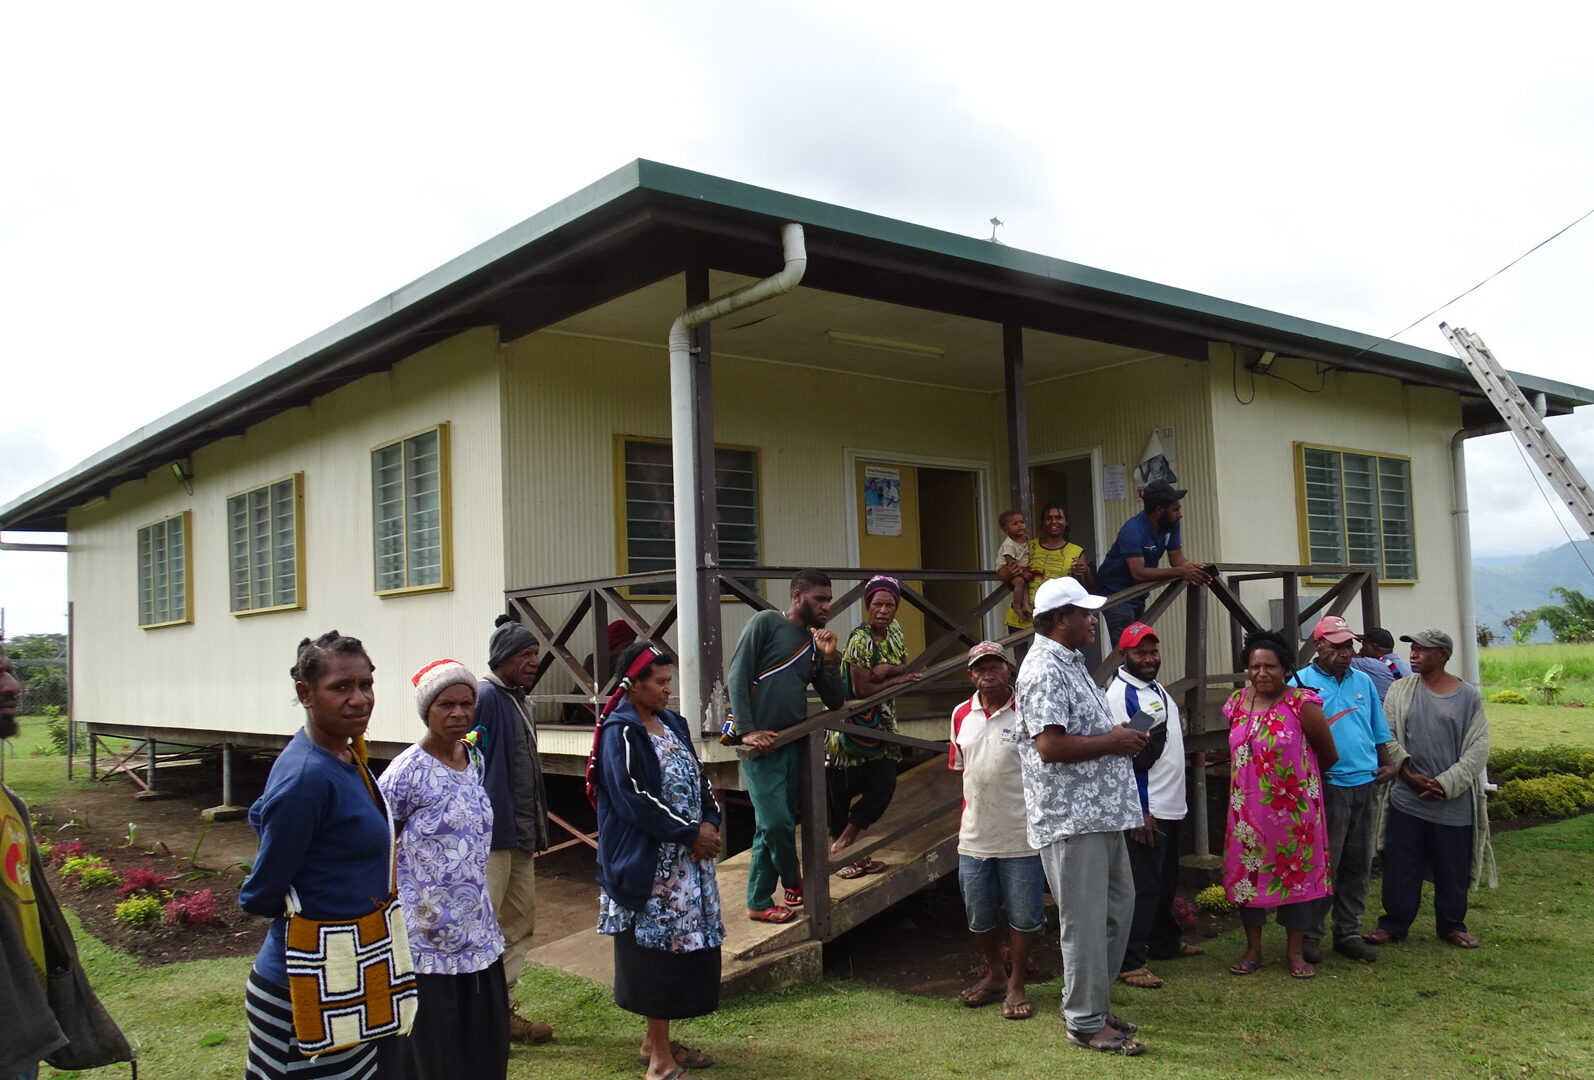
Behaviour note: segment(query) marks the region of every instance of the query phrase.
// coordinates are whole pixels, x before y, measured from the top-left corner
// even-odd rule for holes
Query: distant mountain
[[[1488,626],[1508,644],[1510,635],[1504,630],[1503,620],[1515,611],[1531,609],[1558,600],[1549,592],[1552,587],[1560,585],[1594,597],[1594,576],[1588,567],[1594,566],[1594,542],[1578,541],[1549,549],[1528,557],[1498,557],[1473,560],[1474,605],[1478,624]],[[1551,640],[1548,630],[1541,626],[1533,640]]]

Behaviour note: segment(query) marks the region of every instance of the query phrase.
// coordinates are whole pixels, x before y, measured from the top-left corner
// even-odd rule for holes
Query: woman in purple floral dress
[[[412,676],[426,735],[395,757],[378,781],[392,813],[397,839],[397,877],[419,988],[419,1003],[411,1038],[419,1080],[447,1080],[464,1077],[504,1080],[509,1049],[509,1016],[502,958],[504,941],[486,890],[486,866],[493,819],[492,807],[481,781],[482,755],[466,738],[473,725],[478,680],[457,660],[437,660]]]
[[[1286,929],[1289,972],[1293,978],[1313,978],[1316,969],[1302,957],[1303,933],[1313,925],[1317,900],[1331,893],[1328,840],[1323,805],[1322,772],[1336,763],[1337,751],[1317,693],[1288,683],[1295,653],[1281,635],[1266,630],[1249,636],[1243,648],[1249,687],[1236,691],[1223,708],[1230,722],[1231,780],[1225,851],[1224,883],[1229,899],[1239,906],[1248,949],[1229,969],[1236,975],[1248,975],[1262,967],[1262,929],[1268,908],[1275,908],[1277,921]]]

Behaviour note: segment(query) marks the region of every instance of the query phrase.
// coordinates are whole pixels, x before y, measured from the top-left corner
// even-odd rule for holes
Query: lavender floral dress
[[[377,780],[397,824],[397,871],[400,901],[405,915],[416,972],[423,974],[459,975],[485,970],[498,960],[504,949],[504,940],[486,891],[486,866],[494,813],[481,781],[483,765],[479,751],[467,745],[468,762],[465,770],[454,770],[415,744],[400,753]]]
[[[606,892],[600,893],[598,933],[615,936],[634,926],[635,942],[646,948],[682,953],[720,946],[724,939],[724,928],[713,860],[691,861],[689,847],[667,841],[660,844],[652,892],[641,914],[617,905]],[[692,753],[665,727],[663,735],[648,735],[660,760],[662,799],[676,813],[689,821],[701,818],[701,769]]]

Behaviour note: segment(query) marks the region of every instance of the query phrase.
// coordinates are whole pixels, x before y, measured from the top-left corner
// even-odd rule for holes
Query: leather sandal
[[[1455,947],[1466,949],[1475,949],[1480,947],[1479,941],[1467,932],[1460,930],[1453,930],[1441,935],[1441,940]]]

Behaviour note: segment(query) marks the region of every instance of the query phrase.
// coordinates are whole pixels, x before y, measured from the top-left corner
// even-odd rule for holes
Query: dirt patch
[[[141,867],[173,879],[164,887],[179,897],[210,888],[215,898],[215,917],[201,925],[126,926],[115,921],[116,885],[83,891],[65,883],[57,866],[47,870],[60,903],[76,912],[89,934],[144,963],[158,965],[206,958],[252,956],[259,948],[267,923],[239,909],[236,895],[257,850],[256,836],[246,820],[208,823],[200,812],[220,802],[219,776],[214,768],[192,766],[160,770],[157,786],[170,797],[159,800],[138,800],[136,787],[125,778],[75,783],[67,796],[29,807],[39,822],[38,833],[53,844],[82,843],[86,854],[100,857],[119,875]],[[586,845],[575,845],[538,858],[538,923],[533,943],[541,944],[596,925],[597,895],[594,852]],[[553,809],[579,828],[593,829],[592,815],[577,778],[548,777]],[[272,758],[241,758],[235,761],[234,798],[246,807],[262,792]],[[556,829],[555,842],[569,838]]]

